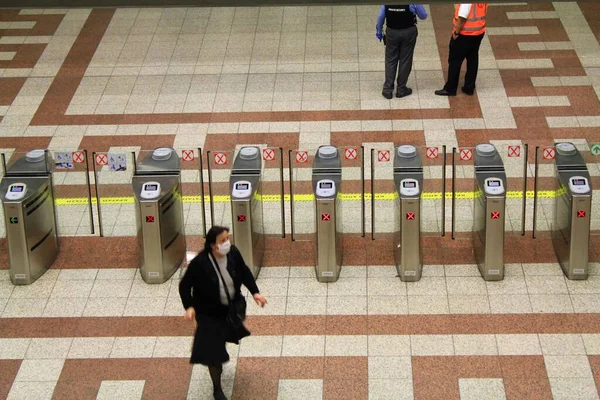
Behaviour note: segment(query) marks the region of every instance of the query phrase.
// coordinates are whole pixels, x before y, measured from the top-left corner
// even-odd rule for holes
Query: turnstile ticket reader
[[[140,259],[140,273],[144,281],[148,283],[164,283],[171,277],[184,260],[186,251],[180,171],[180,159],[173,148],[157,148],[153,152],[142,155],[136,168],[132,183],[135,199],[138,240],[142,253]]]
[[[317,245],[316,274],[318,282],[334,282],[338,280],[341,270],[343,249],[341,201],[337,198],[341,190],[341,160],[337,148],[333,146],[320,146],[314,157],[312,173],[312,183],[315,196],[316,216],[316,235]]]
[[[556,194],[554,201],[552,235],[554,249],[562,269],[567,278],[573,280],[588,279],[588,269],[592,192],[590,175],[583,157],[574,145],[570,143],[557,143],[556,147],[555,170],[556,176]]]
[[[9,276],[14,285],[26,285],[34,282],[52,265],[58,254],[58,244],[51,171],[51,157],[46,150],[33,150],[23,155],[7,168],[5,176],[0,184],[0,192],[4,210],[9,266]]]
[[[241,147],[234,161],[230,179],[232,221],[233,231],[233,242],[240,251],[246,263],[250,268],[256,279],[262,266],[264,255],[264,241],[263,210],[261,182],[262,161],[260,155],[260,148],[252,146]]]
[[[504,246],[505,224],[506,185],[507,181],[503,162],[495,147],[490,144],[481,144],[475,147],[474,165],[475,171],[475,190],[473,228],[473,241],[475,257],[480,272],[484,280],[489,281],[500,280],[504,279]]]
[[[416,281],[420,280],[422,273],[421,219],[421,192],[423,184],[423,170],[421,160],[416,148],[410,145],[402,145],[397,148],[394,160],[394,179],[399,197],[398,201],[399,213],[399,223],[394,236],[394,253],[398,274],[402,281]]]

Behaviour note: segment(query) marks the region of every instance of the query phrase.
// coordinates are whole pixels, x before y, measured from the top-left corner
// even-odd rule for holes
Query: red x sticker
[[[500,213],[495,211],[491,213],[491,218],[494,219],[499,219],[500,217]]]
[[[409,220],[414,220],[415,218],[415,213],[407,213],[406,215],[406,219]]]
[[[577,217],[580,218],[585,218],[586,216],[586,211],[577,211]]]
[[[322,221],[330,221],[330,214],[322,214]]]
[[[146,223],[154,223],[154,216],[146,216]]]
[[[237,217],[237,221],[240,222],[246,222],[246,216],[244,215],[238,215]]]
[[[100,154],[96,154],[95,158],[97,167],[98,166],[101,166],[108,165],[108,155],[105,153],[98,153]]]
[[[275,159],[275,151],[274,149],[266,148],[262,150],[263,154],[263,160],[266,161],[274,161]]]
[[[75,163],[84,163],[85,161],[85,156],[83,151],[74,151],[76,152],[72,152],[72,156],[74,164]]]

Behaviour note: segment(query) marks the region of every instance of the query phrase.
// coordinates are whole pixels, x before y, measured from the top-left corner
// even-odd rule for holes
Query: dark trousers
[[[465,76],[464,89],[467,92],[474,92],[478,68],[478,64],[479,60],[478,53],[484,34],[475,36],[461,35],[456,39],[451,38],[449,48],[449,56],[448,61],[449,65],[448,72],[448,79],[444,87],[445,90],[451,93],[456,93],[458,87],[461,67],[464,60],[467,59],[467,68]]]
[[[396,29],[386,28],[386,43],[385,66],[385,80],[382,93],[391,94],[394,89],[394,83],[397,74],[397,93],[402,93],[407,90],[406,84],[412,68],[414,50],[418,34],[417,27],[415,26],[405,29]]]

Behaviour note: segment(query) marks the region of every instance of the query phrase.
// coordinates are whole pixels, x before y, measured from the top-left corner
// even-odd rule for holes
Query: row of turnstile
[[[35,150],[26,154],[8,167],[0,184],[5,217],[11,282],[15,284],[30,284],[38,278],[52,265],[59,251],[50,160],[47,150]],[[169,279],[186,258],[180,158],[173,148],[157,148],[138,162],[132,181],[136,210],[137,234],[141,252],[139,268],[142,278],[148,283],[162,283]],[[568,279],[586,279],[588,275],[588,260],[592,193],[589,173],[583,157],[572,143],[558,143],[556,147],[556,191],[552,240],[561,267]],[[474,256],[484,280],[501,280],[504,276],[504,240],[507,179],[502,160],[494,145],[482,144],[475,147],[475,191],[473,227]],[[335,282],[339,277],[343,261],[343,235],[340,193],[342,189],[342,162],[336,146],[321,146],[316,152],[312,167],[312,182],[316,211],[316,277],[321,282]],[[400,216],[394,239],[394,256],[400,278],[404,281],[418,281],[422,275],[421,197],[423,185],[423,165],[417,149],[409,144],[396,147],[394,159],[394,181],[398,196],[396,208]],[[263,208],[260,200],[262,162],[258,146],[242,147],[235,158],[229,181],[234,242],[256,277],[263,263],[264,249]]]

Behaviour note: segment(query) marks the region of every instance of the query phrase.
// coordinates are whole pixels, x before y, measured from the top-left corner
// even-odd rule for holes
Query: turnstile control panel
[[[231,195],[235,198],[248,198],[251,196],[252,190],[252,185],[250,181],[245,180],[241,180],[234,183]]]
[[[586,194],[590,192],[591,190],[588,179],[584,177],[580,176],[574,176],[569,179],[569,187],[571,191],[575,194]]]
[[[335,182],[332,180],[328,179],[318,180],[316,187],[316,195],[319,197],[331,197],[335,196],[336,191]]]
[[[10,185],[9,186],[5,196],[6,200],[14,201],[23,199],[26,193],[27,189],[27,188],[26,184],[22,183],[15,183]]]
[[[499,195],[504,194],[505,191],[504,186],[502,179],[496,178],[489,178],[485,179],[484,189],[486,193],[486,194],[493,195]]]
[[[154,199],[159,197],[160,196],[161,188],[160,184],[161,183],[152,181],[153,182],[147,182],[142,185],[142,189],[140,195],[141,199]]]
[[[409,179],[405,179],[401,181],[400,186],[400,194],[403,196],[415,196],[419,195],[420,191],[418,180],[410,178]]]

